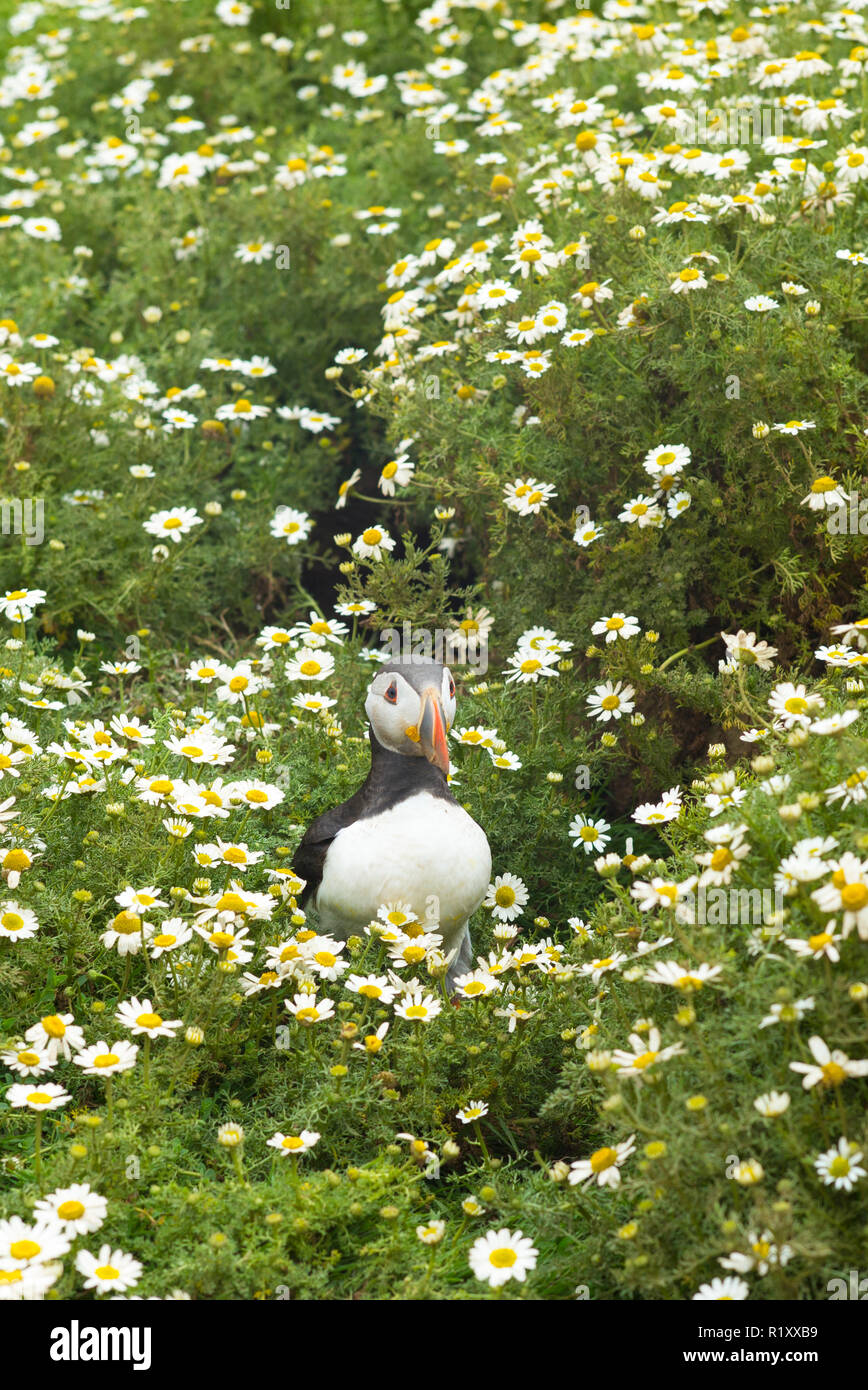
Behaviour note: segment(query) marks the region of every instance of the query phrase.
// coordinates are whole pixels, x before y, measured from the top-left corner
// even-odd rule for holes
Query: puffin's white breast
[[[457,804],[424,792],[407,798],[385,812],[358,821],[340,831],[328,849],[316,901],[321,929],[343,938],[360,931],[386,902],[408,903],[421,921],[436,915],[446,947],[484,898],[491,876],[491,854],[483,829]]]

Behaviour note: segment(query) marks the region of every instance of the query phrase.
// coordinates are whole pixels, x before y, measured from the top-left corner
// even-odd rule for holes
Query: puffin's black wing
[[[363,815],[367,799],[363,794],[366,787],[362,787],[346,802],[316,818],[308,828],[293,858],[292,869],[307,882],[300,901],[302,906],[317,892],[322,878],[325,859],[330,845],[341,830],[352,824]]]

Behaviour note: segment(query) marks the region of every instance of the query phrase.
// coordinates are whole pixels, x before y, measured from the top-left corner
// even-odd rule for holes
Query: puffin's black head
[[[446,736],[455,716],[455,684],[449,669],[439,663],[406,661],[389,661],[377,673],[369,688],[365,706],[374,735],[380,744],[394,752],[414,757],[423,756],[448,774],[449,760]]]

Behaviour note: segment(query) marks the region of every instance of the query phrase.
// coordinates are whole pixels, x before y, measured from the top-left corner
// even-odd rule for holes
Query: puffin
[[[365,703],[371,752],[370,770],[364,783],[348,800],[311,822],[293,859],[293,870],[307,882],[300,902],[314,906],[320,930],[342,941],[361,933],[384,904],[400,902],[441,935],[448,964],[446,987],[451,990],[457,976],[474,967],[468,921],[485,896],[491,879],[491,853],[485,832],[454,798],[447,783],[449,756],[446,736],[456,715],[455,681],[444,664],[409,657],[384,663],[370,684]]]

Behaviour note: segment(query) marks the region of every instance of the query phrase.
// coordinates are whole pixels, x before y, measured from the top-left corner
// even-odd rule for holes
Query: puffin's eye
[[[454,680],[450,675],[449,688],[449,695],[450,699],[455,698],[455,685]]]
[[[391,704],[397,704],[397,688],[396,683],[393,679],[388,688],[384,693],[384,699]]]

